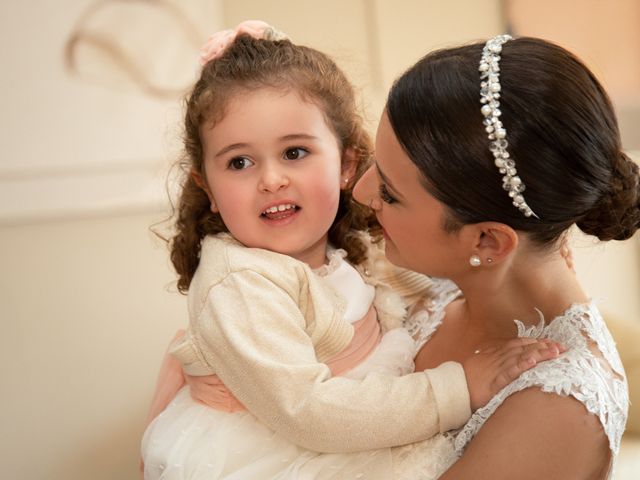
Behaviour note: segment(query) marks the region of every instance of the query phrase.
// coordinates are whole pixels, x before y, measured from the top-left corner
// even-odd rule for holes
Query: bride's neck
[[[587,297],[575,278],[575,273],[570,270],[561,256],[557,254],[546,257],[522,260],[517,257],[507,264],[488,266],[478,274],[456,280],[464,295],[464,302],[461,306],[461,314],[468,326],[467,330],[477,332],[478,337],[495,338],[511,337],[516,333],[514,319],[518,319],[526,325],[534,325],[540,323],[539,309],[547,323],[557,316],[562,314],[572,303],[587,301]]]

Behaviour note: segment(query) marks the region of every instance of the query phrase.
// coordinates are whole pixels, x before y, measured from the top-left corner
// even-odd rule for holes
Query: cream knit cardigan
[[[251,413],[270,428],[301,447],[320,452],[349,452],[402,445],[427,439],[440,432],[459,427],[470,417],[469,397],[463,369],[459,363],[448,362],[434,369],[399,377],[370,373],[363,381],[333,377],[325,361],[348,345],[353,335],[353,326],[342,318],[346,301],[305,264],[290,257],[265,250],[246,248],[226,234],[207,237],[203,240],[200,263],[189,289],[188,299],[190,326],[185,336],[172,347],[172,352],[183,364],[186,372],[193,375],[207,375],[215,373]],[[376,285],[376,307],[384,329],[400,323],[397,305],[384,291],[380,278],[385,276],[399,287],[416,281],[416,274],[393,275],[394,270],[372,246],[372,255],[367,263],[358,267],[367,282]],[[404,292],[416,291],[415,285]]]

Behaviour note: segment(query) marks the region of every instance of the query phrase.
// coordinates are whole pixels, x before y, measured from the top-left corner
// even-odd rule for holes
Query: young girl
[[[556,344],[517,340],[460,364],[453,361],[423,372],[413,374],[416,343],[402,325],[406,304],[388,285],[396,286],[407,300],[426,295],[430,284],[425,277],[391,269],[365,233],[371,222],[367,209],[351,203],[351,189],[371,155],[370,142],[356,113],[353,89],[337,66],[321,52],[294,44],[263,22],[246,22],[233,31],[213,35],[203,57],[203,71],[187,102],[185,141],[189,172],[178,207],[177,232],[171,243],[171,257],[179,276],[178,287],[188,293],[190,327],[170,349],[188,375],[212,377],[215,389],[199,402],[192,399],[186,386],[146,430],[142,445],[145,479],[290,478],[344,478],[391,479],[405,474],[412,478],[430,462],[427,457],[389,448],[424,441],[440,432],[461,426],[474,410],[525,369],[558,353]]]

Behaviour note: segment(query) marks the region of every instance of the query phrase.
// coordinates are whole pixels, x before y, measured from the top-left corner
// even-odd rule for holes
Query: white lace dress
[[[521,376],[501,391],[485,406],[474,413],[469,421],[459,430],[443,436],[452,442],[449,448],[443,441],[441,450],[433,452],[434,468],[440,468],[440,475],[458,458],[485,422],[510,395],[530,387],[539,387],[542,391],[565,396],[572,396],[583,404],[590,413],[597,416],[608,438],[614,464],[626,422],[629,402],[627,384],[624,370],[613,340],[595,303],[591,302],[583,304],[575,304],[546,325],[543,318],[538,326],[526,327],[517,319],[518,337],[548,338],[563,344],[569,349],[558,358],[541,363]],[[424,345],[443,322],[445,306],[460,296],[460,292],[452,282],[438,281],[434,290],[434,296],[425,309],[412,316],[407,322],[407,328],[418,339],[420,345]],[[609,478],[613,478],[613,467],[609,473]]]

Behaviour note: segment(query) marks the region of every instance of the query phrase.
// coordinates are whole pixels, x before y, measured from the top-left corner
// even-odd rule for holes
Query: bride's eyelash
[[[396,202],[397,201],[389,192],[386,186],[386,185],[381,183],[379,187],[379,194],[382,201],[388,204],[392,204]]]

